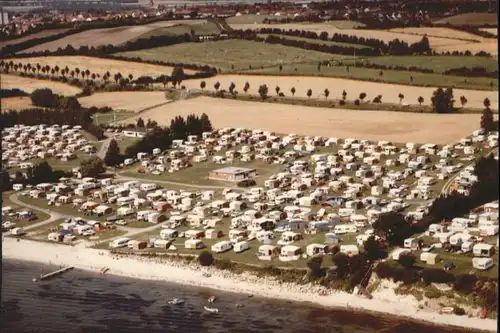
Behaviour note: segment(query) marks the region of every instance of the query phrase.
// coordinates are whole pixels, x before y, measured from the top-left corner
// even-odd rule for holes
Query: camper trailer
[[[185,248],[188,249],[201,249],[205,248],[205,246],[203,242],[199,239],[187,239],[184,244]]]
[[[211,249],[213,252],[218,253],[222,253],[231,250],[233,246],[231,242],[229,241],[220,241],[212,246]]]
[[[124,238],[120,238],[112,241],[112,242],[109,243],[109,247],[115,249],[115,248],[119,248],[126,247],[130,239],[125,237]]]
[[[309,256],[322,255],[326,253],[327,251],[328,246],[323,244],[314,243],[306,246],[306,254]]]
[[[473,258],[472,261],[473,266],[475,269],[482,270],[487,270],[493,267],[494,265],[493,259],[491,258]]]
[[[337,234],[354,233],[358,232],[358,228],[354,225],[348,224],[339,224],[341,225],[336,225],[334,228],[334,233]]]
[[[280,261],[290,261],[297,260],[301,257],[302,251],[300,247],[291,245],[287,245],[283,247],[282,246],[279,257]]]
[[[349,245],[341,245],[340,248],[340,252],[345,254],[349,256],[354,256],[359,254],[359,250],[358,246],[354,245]]]
[[[243,252],[249,249],[249,245],[248,242],[244,241],[241,241],[234,244],[233,247],[234,252],[239,253]]]
[[[494,246],[490,244],[482,243],[478,243],[473,246],[473,255],[476,257],[491,257],[494,253]]]
[[[174,239],[178,237],[179,233],[177,230],[171,229],[162,229],[160,232],[160,238],[166,240],[170,240]]]

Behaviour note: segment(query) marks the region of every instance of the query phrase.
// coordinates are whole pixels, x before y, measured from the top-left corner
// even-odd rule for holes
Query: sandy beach
[[[6,237],[3,241],[3,258],[8,259],[35,262],[46,264],[66,266],[73,266],[78,269],[89,270],[96,272],[105,267],[109,269],[108,274],[112,274],[146,280],[157,280],[187,285],[203,287],[232,292],[249,294],[272,298],[313,303],[327,307],[336,307],[377,312],[406,317],[416,320],[421,320],[440,325],[449,325],[495,332],[497,328],[496,320],[487,319],[471,318],[465,316],[443,315],[418,309],[418,302],[411,296],[396,295],[393,291],[386,289],[372,293],[374,298],[369,300],[343,292],[336,292],[326,296],[318,296],[318,292],[323,288],[319,286],[305,285],[283,284],[269,278],[259,278],[250,274],[242,275],[235,275],[229,272],[206,268],[201,269],[195,266],[187,266],[178,262],[165,263],[164,259],[143,259],[135,257],[119,257],[111,255],[108,251],[98,250],[77,246],[73,247],[25,240],[18,241],[12,238]],[[211,273],[210,278],[202,275],[206,272]]]

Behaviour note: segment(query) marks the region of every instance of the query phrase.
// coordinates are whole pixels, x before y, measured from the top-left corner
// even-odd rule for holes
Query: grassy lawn
[[[166,172],[160,175],[146,174],[142,174],[135,171],[138,165],[127,169],[123,174],[124,176],[146,178],[152,180],[159,180],[175,182],[194,185],[219,186],[235,186],[237,183],[219,181],[208,179],[209,172],[218,169],[231,166],[235,167],[250,168],[255,168],[259,175],[255,179],[258,185],[263,185],[264,182],[269,176],[282,170],[283,166],[276,164],[270,164],[257,160],[250,162],[243,162],[239,161],[234,161],[232,165],[222,165],[216,164],[211,161],[201,163],[193,164],[193,166],[173,173],[168,173]]]
[[[137,37],[137,39],[141,39],[148,38],[155,36],[172,35],[182,35],[187,34],[191,35],[192,30],[196,36],[209,35],[215,35],[220,33],[221,31],[215,23],[211,22],[203,22],[205,23],[193,24],[182,24],[174,26],[155,29]]]
[[[313,63],[289,64],[284,64],[281,72],[278,65],[262,69],[242,70],[241,73],[254,74],[277,75],[313,76],[334,77],[345,78],[357,80],[380,82],[409,85],[422,86],[441,86],[465,89],[494,90],[498,90],[498,80],[487,78],[465,78],[457,76],[446,76],[434,73],[430,74],[406,71],[384,70],[382,76],[379,75],[381,70],[375,69],[356,67],[349,67],[349,73],[346,66],[332,66],[330,67],[322,66],[318,72],[317,62]],[[384,90],[379,93],[384,95]],[[410,80],[413,76],[413,81]]]
[[[2,217],[2,222],[10,221],[11,222],[16,223],[16,227],[25,227],[35,223],[41,222],[47,220],[50,216],[47,214],[38,210],[34,210],[25,208],[14,203],[9,200],[9,196],[15,192],[11,191],[2,192],[2,205],[3,207],[7,206],[11,206],[14,210],[18,212],[24,210],[31,210],[37,215],[38,219],[31,221],[6,217]]]
[[[130,117],[134,115],[134,112],[126,111],[116,111],[118,112],[98,113],[94,114],[94,118],[93,119],[95,124],[98,125],[106,124],[111,123],[116,121],[120,121]]]
[[[274,45],[251,41],[237,40],[223,40],[219,41],[198,43],[185,43],[171,46],[154,48],[145,50],[117,53],[117,55],[128,57],[139,57],[145,60],[175,61],[181,58],[186,63],[215,66],[225,72],[231,70],[233,65],[236,69],[248,69],[250,65],[253,68],[264,66],[278,66],[278,64],[288,64],[317,62],[323,60],[330,60],[341,57],[324,53],[279,45]]]
[[[125,152],[126,148],[130,146],[136,142],[139,141],[139,138],[135,138],[122,136],[120,137],[115,139],[117,143],[121,153],[123,154]]]
[[[356,44],[351,44],[347,43],[337,42],[326,40],[327,41],[317,39],[313,39],[300,37],[284,35],[273,35],[273,36],[286,39],[289,40],[294,40],[311,43],[316,44],[332,46],[351,47],[358,49],[363,49],[370,48],[370,47],[362,45]],[[258,34],[259,37],[266,38],[270,35],[268,34]]]

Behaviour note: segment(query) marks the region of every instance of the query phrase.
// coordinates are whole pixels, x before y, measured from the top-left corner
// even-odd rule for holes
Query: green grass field
[[[293,36],[281,35],[271,35],[280,38],[284,38],[288,40],[295,40],[305,42],[322,45],[327,44],[325,45],[331,46],[352,47],[358,49],[364,49],[369,48],[369,47],[358,44],[341,43],[341,42],[326,41],[317,39],[313,39]],[[258,36],[264,38],[266,38],[271,34],[258,34]]]
[[[12,202],[9,198],[11,194],[16,193],[12,191],[2,192],[2,207],[9,206],[11,207],[17,212],[24,210],[31,210],[37,215],[38,219],[31,221],[26,220],[9,218],[8,216],[2,218],[2,222],[10,221],[11,222],[16,223],[16,227],[25,227],[35,223],[41,222],[47,220],[50,216],[47,214],[38,210],[27,209],[27,208],[18,205]]]
[[[278,64],[317,63],[318,61],[339,59],[342,57],[325,53],[278,45],[274,45],[251,41],[237,40],[224,40],[220,41],[197,43],[186,43],[165,47],[154,48],[145,50],[117,53],[118,56],[133,57],[139,57],[145,60],[150,60],[173,61],[179,62],[214,66],[221,69],[225,72],[231,70],[233,65],[235,69],[248,69],[250,65],[253,68],[264,66],[277,66]]]
[[[498,66],[497,59],[493,58],[470,56],[382,56],[378,57],[360,57],[355,60],[360,61],[368,64],[372,64],[388,66],[395,66],[414,67],[430,69],[437,73],[441,73],[452,68],[466,67],[470,68],[475,67],[483,67],[491,72],[498,71]]]
[[[487,78],[465,78],[457,76],[446,76],[439,74],[430,74],[406,71],[382,70],[384,75],[380,76],[380,70],[367,68],[355,67],[349,67],[349,72],[347,72],[346,66],[332,66],[330,67],[322,66],[319,72],[316,63],[309,63],[307,64],[295,64],[283,65],[283,70],[279,71],[279,65],[262,69],[243,70],[238,72],[249,74],[280,75],[317,76],[346,78],[359,80],[410,85],[423,86],[439,86],[466,89],[489,90],[498,90],[498,80]],[[413,81],[410,80],[413,76]]]
[[[159,28],[148,32],[136,38],[136,39],[140,39],[149,38],[154,36],[171,35],[179,35],[190,34],[193,30],[195,35],[199,36],[204,35],[210,35],[219,34],[221,31],[215,23],[211,22],[203,22],[205,23],[193,24],[182,24],[174,26],[168,27]]]

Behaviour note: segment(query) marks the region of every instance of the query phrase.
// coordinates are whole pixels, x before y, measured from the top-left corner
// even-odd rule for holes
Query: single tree
[[[280,73],[283,69],[283,67],[280,63],[279,68]]]
[[[291,91],[292,95],[293,97],[296,91],[295,87],[292,87],[290,91]]]
[[[366,94],[366,93],[362,92],[361,94],[360,92],[359,98],[362,102],[367,95]]]
[[[82,161],[80,165],[80,171],[83,177],[96,177],[100,174],[106,171],[103,162],[99,157],[95,156],[91,157]]]
[[[370,236],[364,243],[363,246],[368,260],[374,261],[380,259],[384,256],[384,251],[382,251],[380,243],[376,240],[374,236]]]
[[[312,90],[310,89],[308,89],[306,94],[308,97],[309,99],[312,95]]]
[[[325,99],[327,99],[328,98],[330,93],[328,89],[326,88],[324,91]]]
[[[345,90],[343,90],[342,94],[342,98],[345,102],[347,94]]]
[[[234,94],[234,90],[236,86],[235,86],[234,82],[231,82],[231,83],[228,89],[231,94]]]
[[[122,161],[122,156],[120,155],[120,151],[117,143],[114,139],[110,141],[110,143],[108,149],[104,158],[104,163],[108,166],[114,166],[119,165]]]
[[[268,88],[266,84],[264,84],[260,86],[258,92],[261,98],[263,99],[267,98],[268,94]]]
[[[400,104],[402,104],[402,100],[404,99],[404,95],[401,93],[400,94],[399,92],[398,97],[400,101]]]
[[[198,257],[199,264],[202,266],[208,266],[212,265],[214,261],[214,257],[213,256],[210,252],[205,250],[206,251],[202,251]]]
[[[128,77],[131,82],[133,79],[133,75],[131,74],[129,74]]]
[[[407,269],[411,268],[414,266],[416,259],[414,255],[410,254],[402,253],[404,254],[401,254],[398,261],[400,265]]]
[[[204,90],[206,86],[206,82],[205,81],[201,81],[200,83],[200,87],[203,91]]]
[[[145,126],[144,120],[140,117],[139,117],[137,121],[136,126],[138,128],[144,128]]]
[[[319,277],[323,274],[322,270],[323,256],[316,256],[309,259],[309,260],[306,264],[310,271],[311,276],[315,277]]]
[[[220,84],[218,80],[214,85],[215,90],[218,91],[220,87]]]
[[[483,102],[483,104],[485,107],[486,108],[490,108],[491,104],[490,100],[488,99],[490,98],[485,98]]]
[[[171,79],[172,77],[172,81],[176,82],[180,85],[185,78],[185,74],[183,68],[179,66],[177,66],[172,70]]]
[[[460,96],[460,102],[462,107],[464,107],[467,103],[468,101],[464,95]]]
[[[486,107],[483,112],[481,119],[480,125],[481,127],[486,133],[496,130],[496,127],[493,115],[493,113],[489,107]]]
[[[421,106],[424,101],[424,98],[421,96],[419,96],[417,102],[418,100],[419,105]]]
[[[250,87],[250,86],[249,82],[246,82],[243,89],[245,93],[247,93]]]
[[[276,86],[275,89],[277,95],[279,96],[280,88],[279,86]]]

